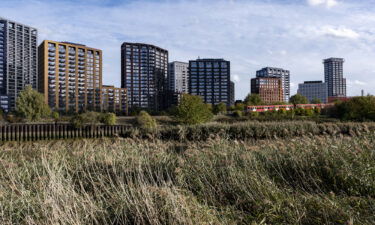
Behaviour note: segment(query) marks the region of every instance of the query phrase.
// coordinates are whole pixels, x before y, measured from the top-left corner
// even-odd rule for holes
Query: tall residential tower
[[[327,83],[328,93],[328,97],[346,97],[346,80],[343,76],[343,69],[344,59],[340,58],[328,58],[330,59],[326,59],[323,61],[324,67],[325,79],[325,83]]]
[[[162,104],[163,95],[166,90],[168,66],[168,51],[159,47],[152,45],[140,43],[132,43],[124,42],[121,47],[121,88],[127,88],[129,108],[142,108],[156,110],[161,110],[163,103]]]
[[[39,46],[39,91],[44,94],[46,101],[52,109],[65,112],[79,112],[88,110],[101,111],[102,70],[102,51],[97,49],[91,48],[84,45],[65,42],[46,41]]]
[[[16,102],[19,92],[23,90],[25,86],[30,85],[35,89],[37,89],[37,81],[38,77],[37,68],[37,60],[38,56],[37,51],[37,29],[12,21],[0,17],[0,107],[6,111],[14,110],[16,106]]]
[[[189,64],[184,62],[178,62],[177,61],[169,63],[168,76],[168,89],[175,92],[180,93],[188,93],[188,68]]]
[[[223,59],[198,59],[189,61],[189,94],[201,96],[205,103],[215,105],[221,103],[226,103],[229,107],[231,104],[231,94],[230,71],[230,62]]]

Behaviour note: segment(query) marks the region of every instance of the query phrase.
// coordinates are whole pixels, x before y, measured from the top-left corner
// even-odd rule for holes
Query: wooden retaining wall
[[[69,124],[10,124],[8,125],[0,125],[0,142],[9,141],[26,141],[47,140],[62,139],[85,138],[93,138],[108,137],[123,136],[125,133],[132,126],[126,125],[115,125],[111,126],[105,125],[88,125],[81,128],[75,128]]]

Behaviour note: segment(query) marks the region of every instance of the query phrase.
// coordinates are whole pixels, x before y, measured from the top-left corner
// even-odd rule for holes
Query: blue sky
[[[236,84],[236,99],[243,99],[250,90],[250,78],[254,77],[257,70],[267,66],[280,67],[291,70],[292,94],[296,92],[298,83],[308,80],[324,80],[322,59],[330,57],[345,57],[344,75],[348,79],[348,95],[359,95],[362,88],[368,93],[375,94],[375,0],[224,0],[131,0],[127,1],[111,0],[87,0],[83,1],[67,0],[1,0],[0,9],[0,16],[39,28],[39,42],[45,39],[59,41],[67,41],[80,43],[103,50],[104,68],[103,78],[104,84],[120,85],[120,47],[123,41],[143,42],[157,45],[169,50],[170,60],[186,61],[200,57],[224,58],[231,61],[232,77]]]

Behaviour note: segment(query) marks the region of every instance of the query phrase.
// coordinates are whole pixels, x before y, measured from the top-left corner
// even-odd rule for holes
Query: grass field
[[[212,135],[201,140],[163,140],[158,138],[138,139],[113,139],[77,140],[18,143],[7,143],[0,146],[0,224],[156,224],[361,224],[375,224],[375,133],[371,130],[359,135],[338,133],[329,135],[314,135],[307,132],[300,135],[288,135],[282,138],[271,136],[260,139],[227,138],[223,135]]]

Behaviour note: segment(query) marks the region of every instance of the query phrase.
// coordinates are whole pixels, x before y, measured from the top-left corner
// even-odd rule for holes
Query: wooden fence
[[[115,125],[111,126],[105,125],[88,125],[81,128],[75,128],[69,124],[10,124],[8,125],[0,125],[0,142],[9,141],[26,141],[47,140],[62,139],[85,138],[93,138],[108,137],[123,136],[125,133],[132,126],[126,125]]]

